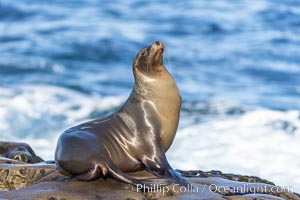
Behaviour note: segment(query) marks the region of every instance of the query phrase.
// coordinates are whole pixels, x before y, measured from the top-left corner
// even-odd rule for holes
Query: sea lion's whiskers
[[[164,54],[166,58],[168,63],[170,63],[171,66],[171,61],[166,49],[165,47],[164,50],[163,54]]]
[[[167,49],[165,47],[164,50],[163,54],[167,56],[169,56],[167,52]]]

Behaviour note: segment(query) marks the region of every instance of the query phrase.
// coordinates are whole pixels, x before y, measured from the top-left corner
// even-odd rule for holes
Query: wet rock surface
[[[267,180],[254,176],[249,176],[233,174],[223,173],[221,171],[213,170],[205,172],[200,170],[189,170],[191,171],[176,170],[186,177],[200,177],[204,178],[213,177],[218,177],[223,178],[228,180],[244,182],[255,183],[264,183],[272,185],[276,185],[275,184]]]
[[[276,186],[271,182],[254,176],[244,176],[232,174],[225,174],[219,171],[212,171],[204,172],[200,170],[188,171],[177,170],[191,183],[188,187],[184,187],[174,184],[162,187],[154,185],[150,188],[138,188],[128,184],[125,184],[110,178],[97,180],[88,182],[82,181],[68,181],[68,177],[61,174],[56,171],[56,164],[52,161],[44,161],[33,152],[29,145],[22,143],[18,143],[0,142],[0,199],[25,199],[42,200],[93,199],[168,199],[239,199],[243,200],[254,199],[300,199],[298,195],[287,190]],[[131,173],[130,175],[140,179],[149,178],[156,178],[145,171]]]

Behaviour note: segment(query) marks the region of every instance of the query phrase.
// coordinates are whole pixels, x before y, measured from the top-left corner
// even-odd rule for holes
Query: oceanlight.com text
[[[187,186],[182,186],[178,184],[177,184],[166,186],[159,184],[153,184],[147,185],[143,184],[139,184],[135,187],[131,185],[127,185],[124,189],[129,189],[138,192],[157,193],[166,194],[170,192],[175,193],[202,193],[206,190],[217,193],[222,194],[254,194],[258,193],[265,194],[271,194],[282,193],[286,192],[289,193],[293,193],[293,187],[291,186],[274,186],[262,184],[258,185],[250,184],[241,184],[238,186],[219,186],[215,184],[206,185],[202,185],[202,187],[198,187],[197,184],[192,184],[192,183]]]

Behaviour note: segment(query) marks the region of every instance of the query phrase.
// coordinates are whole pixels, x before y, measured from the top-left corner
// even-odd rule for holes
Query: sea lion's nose
[[[159,41],[156,41],[155,44],[159,47],[163,47],[163,43]]]
[[[164,46],[162,42],[158,41],[157,40],[154,44],[159,48],[157,49],[164,49]]]

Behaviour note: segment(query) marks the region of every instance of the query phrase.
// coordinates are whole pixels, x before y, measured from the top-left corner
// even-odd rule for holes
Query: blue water
[[[168,156],[171,163],[175,168],[219,169],[228,172],[234,172],[261,176],[281,184],[289,184],[300,191],[300,163],[299,159],[300,129],[300,1],[292,0],[281,1],[273,0],[248,1],[244,0],[188,1],[144,1],[140,0],[122,1],[71,0],[67,1],[11,0],[0,0],[0,140],[15,140],[29,142],[43,158],[52,159],[57,137],[64,129],[83,121],[104,116],[112,112],[124,102],[132,89],[133,79],[131,68],[132,60],[140,49],[158,40],[163,41],[167,49],[164,59],[164,63],[176,80],[183,98],[181,118],[178,134]],[[192,152],[193,157],[187,158],[185,154]],[[195,137],[200,140],[195,144]]]

